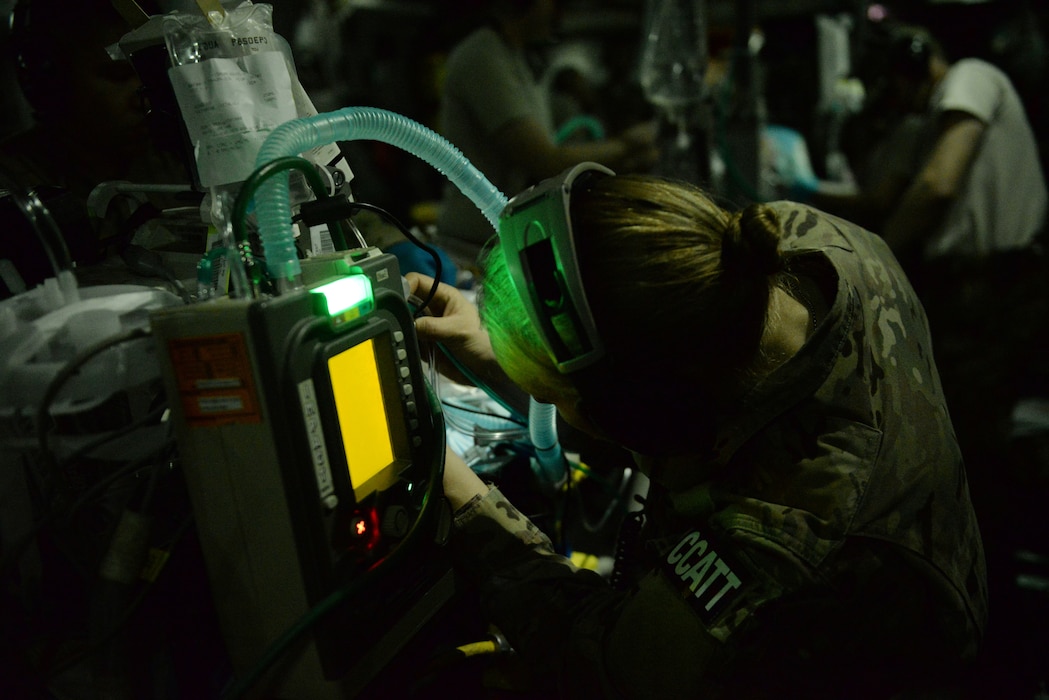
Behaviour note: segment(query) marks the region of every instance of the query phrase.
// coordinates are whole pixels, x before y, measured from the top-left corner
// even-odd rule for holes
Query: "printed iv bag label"
[[[276,126],[297,117],[291,77],[283,55],[276,51],[266,51],[234,58],[211,58],[205,61],[175,66],[169,69],[169,75],[192,143],[201,184],[206,187],[223,185],[243,181],[253,172],[258,151],[266,137]]]

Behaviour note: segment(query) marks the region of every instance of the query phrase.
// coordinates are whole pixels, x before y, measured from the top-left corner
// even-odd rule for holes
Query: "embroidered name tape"
[[[697,530],[688,534],[668,552],[663,563],[664,572],[681,595],[691,605],[706,626],[710,627],[714,621],[737,601],[746,587],[745,570],[729,555],[727,547],[714,541],[710,536],[704,536]]]

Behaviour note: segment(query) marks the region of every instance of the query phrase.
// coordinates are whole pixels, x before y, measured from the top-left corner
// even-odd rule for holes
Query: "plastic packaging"
[[[223,224],[214,201],[222,196],[235,197],[243,181],[251,174],[260,145],[274,128],[292,119],[317,115],[317,111],[299,81],[289,45],[273,28],[273,6],[263,3],[242,2],[221,12],[173,12],[163,17],[164,37],[171,65],[168,74],[189,136],[200,184],[209,189],[213,203],[210,220],[221,231]],[[338,168],[345,183],[353,176],[334,141],[300,154],[317,165]],[[313,198],[301,178],[294,180],[296,204]]]
[[[222,13],[214,11],[203,14],[198,12],[174,13],[164,16],[165,38],[172,66],[179,66],[196,63],[213,58],[236,58],[276,49],[272,18],[273,7],[268,4],[255,4],[248,2]]]
[[[9,335],[0,346],[0,448],[31,451],[37,448],[36,412],[52,380],[77,354],[119,334],[148,326],[149,313],[155,309],[183,304],[179,297],[161,289],[132,285],[100,285],[81,289],[78,301],[55,307],[43,306],[39,316],[31,318],[3,312],[20,299],[8,300],[0,309],[3,328]],[[49,406],[50,416],[83,426],[110,425],[117,418],[113,413],[114,396],[123,395],[130,416],[148,414],[159,374],[154,341],[145,338],[114,345],[83,366],[61,389]],[[144,429],[101,446],[92,455],[99,458],[134,459],[157,446],[143,437]],[[89,430],[56,436],[51,445],[56,454],[71,450],[97,436]]]

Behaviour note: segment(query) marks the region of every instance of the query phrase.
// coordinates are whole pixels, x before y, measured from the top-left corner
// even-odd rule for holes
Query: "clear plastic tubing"
[[[443,174],[473,202],[496,230],[507,199],[454,145],[432,130],[397,113],[370,107],[350,107],[337,111],[289,121],[274,129],[264,141],[256,159],[256,169],[280,157],[299,155],[314,148],[339,141],[375,140],[401,148],[426,162]],[[301,288],[301,269],[294,244],[288,177],[282,174],[270,178],[260,185],[256,197],[256,214],[268,272],[282,289]],[[557,436],[555,406],[531,399],[529,409],[529,431],[544,478],[550,483],[559,484],[564,474],[564,460]]]
[[[267,137],[261,147],[256,160],[256,169],[279,157],[297,156],[313,148],[341,141],[360,140],[375,140],[396,146],[420,158],[441,172],[473,202],[498,231],[498,218],[508,199],[448,141],[423,125],[396,113],[370,107],[350,107],[337,111],[289,121],[275,128]],[[301,269],[295,250],[288,180],[286,174],[269,178],[260,185],[256,198],[256,214],[268,272],[282,290],[301,287]]]

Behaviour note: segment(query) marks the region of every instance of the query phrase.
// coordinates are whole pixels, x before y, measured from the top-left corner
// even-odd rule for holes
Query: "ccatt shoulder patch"
[[[664,557],[661,567],[671,584],[690,605],[708,628],[723,614],[736,604],[748,586],[746,570],[732,555],[728,547],[716,541],[711,535],[694,530],[683,537]]]

